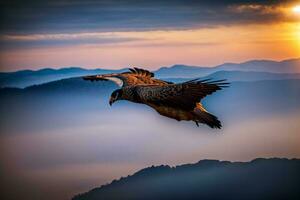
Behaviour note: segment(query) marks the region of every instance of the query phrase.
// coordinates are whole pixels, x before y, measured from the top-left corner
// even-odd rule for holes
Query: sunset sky
[[[1,17],[0,42],[0,71],[13,71],[21,69],[38,69],[46,67],[58,68],[70,66],[78,66],[88,68],[120,68],[132,66],[140,66],[150,69],[154,69],[175,64],[210,66],[221,64],[225,62],[241,62],[253,59],[265,59],[280,60],[300,57],[300,1],[256,1],[240,0],[218,1],[214,0],[204,1],[183,0],[147,1],[126,0],[112,1],[107,0],[99,1],[92,0],[88,1],[73,0],[69,1],[3,1],[0,8]]]

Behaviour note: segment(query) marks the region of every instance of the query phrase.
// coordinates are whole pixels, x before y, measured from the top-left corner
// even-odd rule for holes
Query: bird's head
[[[120,89],[118,89],[114,91],[111,95],[109,102],[110,106],[116,101],[122,99],[122,97],[123,91]]]

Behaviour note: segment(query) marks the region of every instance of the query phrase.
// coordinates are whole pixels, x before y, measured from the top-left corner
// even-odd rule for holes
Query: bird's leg
[[[195,122],[197,126],[198,128],[199,126],[199,125],[198,121],[195,121]]]

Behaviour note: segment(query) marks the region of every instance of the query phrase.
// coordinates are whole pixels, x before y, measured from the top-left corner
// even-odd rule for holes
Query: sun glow
[[[298,6],[294,6],[292,9],[293,12],[299,14],[300,14],[300,5],[296,5]]]

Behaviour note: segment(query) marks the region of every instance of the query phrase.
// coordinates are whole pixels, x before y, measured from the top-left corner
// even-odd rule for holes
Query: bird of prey
[[[221,123],[217,118],[217,117],[209,113],[203,106],[200,101],[205,97],[215,92],[216,91],[228,86],[229,83],[223,81],[227,80],[221,80],[211,81],[210,79],[202,80],[196,79],[181,83],[174,83],[157,79],[154,78],[154,74],[148,70],[137,68],[131,68],[128,72],[99,75],[85,76],[82,79],[93,81],[109,80],[115,82],[120,88],[112,92],[109,102],[110,105],[119,100],[125,100],[137,103],[145,104],[153,108],[161,115],[181,121],[181,120],[194,121],[198,127],[200,122],[201,123],[205,124],[212,128],[222,128]]]

